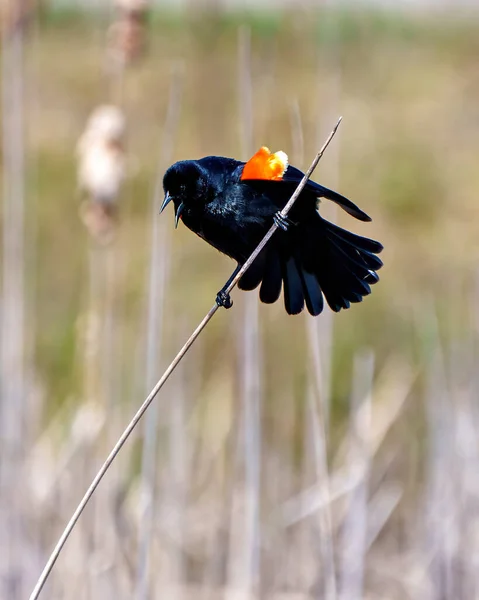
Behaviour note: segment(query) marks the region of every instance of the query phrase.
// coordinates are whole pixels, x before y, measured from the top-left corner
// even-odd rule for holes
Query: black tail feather
[[[282,262],[282,266],[284,286],[284,301],[286,310],[288,314],[298,314],[304,309],[304,298],[302,282],[294,258],[291,256]]]
[[[256,288],[262,280],[265,272],[266,254],[266,247],[265,247],[240,279],[238,283],[239,288],[245,291],[250,291]]]
[[[309,273],[299,266],[298,269],[301,277],[306,305],[310,314],[316,316],[320,314],[324,307],[323,295],[317,279],[313,273]]]
[[[318,214],[317,220],[309,225],[308,229],[301,235],[301,261],[306,271],[314,274],[323,293],[331,309],[336,312],[344,308],[349,308],[351,303],[361,302],[363,297],[371,293],[371,286],[379,280],[376,270],[382,267],[382,261],[375,255],[382,250],[382,245],[374,240],[356,235],[322,219]]]
[[[355,247],[359,250],[365,251],[374,254],[378,254],[383,250],[383,246],[378,242],[369,238],[363,237],[341,228],[338,226],[325,220],[320,217],[323,222],[324,223],[329,234],[337,237]]]
[[[369,283],[375,283],[380,280],[374,270],[374,269],[378,269],[383,265],[379,258],[379,266],[372,266],[371,262],[368,257],[364,257],[364,253],[340,243],[336,240],[330,238],[330,242],[335,249],[335,251],[341,255],[348,265],[349,269],[356,273],[360,278]]]
[[[382,245],[371,239],[362,237],[342,229],[333,224],[321,219],[323,227],[323,234],[321,248],[322,260],[318,259],[317,267],[315,271],[328,303],[333,310],[337,311],[341,308],[349,308],[349,302],[360,302],[363,297],[371,293],[370,285],[375,283],[380,279],[375,271],[382,266],[382,261],[374,255],[382,250]]]
[[[263,250],[240,280],[239,287],[244,290],[252,290],[261,283],[260,294],[261,301],[269,304],[277,301],[283,288],[285,308],[288,314],[299,314],[303,309],[305,304],[310,314],[315,316],[321,313],[324,307],[323,295],[331,309],[336,312],[349,308],[351,303],[361,302],[363,298],[371,293],[371,286],[380,281],[376,271],[380,269],[383,263],[377,255],[383,248],[379,242],[347,231],[323,219],[317,212],[317,218],[306,227],[293,233],[294,237],[278,232],[275,237]]]
[[[267,304],[271,304],[277,301],[281,293],[282,285],[282,272],[279,254],[275,248],[271,246],[269,250],[265,268],[264,276],[260,290],[260,297],[261,301]]]

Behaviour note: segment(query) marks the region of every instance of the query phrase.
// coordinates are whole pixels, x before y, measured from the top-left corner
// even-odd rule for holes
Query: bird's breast
[[[241,225],[241,218],[238,222],[238,216],[233,213],[218,212],[209,210],[200,214],[193,211],[185,210],[182,217],[184,225],[216,249],[239,262],[244,262],[251,252],[251,230]]]

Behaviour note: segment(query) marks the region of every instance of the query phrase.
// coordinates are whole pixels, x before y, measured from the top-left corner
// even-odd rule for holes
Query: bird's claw
[[[216,302],[219,307],[223,307],[226,309],[228,309],[232,307],[233,303],[231,299],[230,295],[223,290],[222,290],[217,294],[216,298]]]
[[[288,217],[282,215],[280,211],[279,211],[273,216],[273,220],[276,226],[282,230],[286,232],[293,223]]]

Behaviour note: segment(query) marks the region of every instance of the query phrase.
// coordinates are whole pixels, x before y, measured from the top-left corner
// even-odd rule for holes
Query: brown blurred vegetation
[[[335,370],[348,373],[351,354],[362,345],[375,348],[381,361],[396,354],[414,358],[424,333],[417,329],[438,309],[448,325],[445,335],[460,335],[466,325],[464,308],[474,285],[478,249],[476,225],[477,143],[473,128],[478,118],[479,73],[476,59],[478,48],[475,24],[360,13],[340,15],[286,15],[251,19],[254,98],[254,142],[287,151],[293,164],[299,164],[292,147],[291,104],[298,101],[304,134],[304,169],[336,115],[344,115],[333,176],[329,173],[334,154],[326,156],[314,177],[350,197],[374,217],[372,225],[352,222],[347,215],[338,214],[339,223],[383,241],[385,248],[381,283],[364,303],[335,317]],[[91,107],[113,97],[104,69],[104,22],[75,17],[42,21],[28,43],[28,109],[29,214],[38,232],[30,267],[36,274],[32,291],[37,329],[37,356],[52,402],[61,401],[66,391],[75,389],[75,317],[81,312],[86,280],[86,236],[78,220],[74,192],[74,145]],[[128,336],[127,348],[134,348],[142,323],[144,285],[149,249],[150,198],[157,167],[162,128],[172,76],[172,61],[183,61],[184,85],[179,131],[174,144],[174,160],[211,154],[240,156],[237,80],[237,27],[239,18],[194,16],[178,22],[160,14],[151,18],[148,57],[124,75],[122,104],[128,119],[128,152],[135,167],[121,200],[122,277],[117,292],[124,307],[121,321]],[[177,345],[177,319],[190,327],[202,315],[233,265],[181,227],[173,238],[170,290],[167,311],[173,350]],[[261,322],[279,341],[284,335],[298,351],[276,358],[274,346],[265,353],[271,363],[288,364],[288,371],[304,378],[303,317],[288,320],[280,305],[261,309]],[[220,316],[212,327],[224,344],[235,311]],[[204,344],[209,360],[215,360],[215,345]],[[348,389],[337,389],[338,402]]]
[[[92,399],[106,409],[105,418],[114,422],[109,434],[98,438],[83,458],[69,465],[65,480],[47,504],[34,504],[30,518],[38,530],[42,553],[27,577],[30,581],[111,443],[147,391],[145,338],[152,219],[161,219],[159,233],[171,242],[160,356],[155,371],[158,376],[199,320],[204,316],[234,265],[180,225],[176,232],[170,210],[160,216],[151,207],[156,177],[169,165],[158,165],[170,89],[176,72],[182,72],[181,108],[171,161],[213,154],[242,158],[238,85],[238,28],[251,29],[254,144],[286,151],[294,165],[305,169],[340,114],[344,119],[339,133],[315,174],[316,180],[345,194],[373,217],[372,224],[359,223],[323,204],[324,214],[357,232],[384,242],[382,280],[363,303],[333,316],[330,440],[327,451],[333,465],[342,459],[350,420],[350,396],[354,393],[353,368],[365,351],[374,354],[374,401],[387,403],[405,385],[403,413],[395,415],[372,480],[376,489],[386,481],[400,482],[403,497],[372,554],[398,557],[424,514],[418,508],[433,446],[442,437],[430,423],[431,398],[447,389],[450,401],[440,414],[447,423],[455,405],[455,373],[466,371],[468,383],[474,380],[473,356],[477,358],[478,160],[479,96],[478,21],[456,18],[451,15],[414,16],[364,10],[241,14],[153,13],[149,16],[147,53],[120,76],[109,73],[105,50],[109,16],[45,11],[28,32],[25,61],[26,145],[26,272],[28,339],[38,401],[38,437],[60,419],[52,446],[53,457],[64,455],[75,410]],[[226,561],[228,506],[239,419],[242,357],[238,341],[244,328],[244,293],[235,290],[233,310],[220,311],[162,393],[157,465],[160,491],[172,484],[170,406],[183,397],[184,435],[193,455],[189,484],[191,512],[181,517],[193,532],[185,537],[184,580],[195,585],[202,580],[206,553],[220,553],[210,584],[221,584]],[[312,368],[307,330],[316,327],[307,316],[287,317],[281,302],[260,309],[263,449],[263,518],[268,528],[267,512],[315,480],[307,457],[306,428]],[[94,247],[80,221],[74,146],[93,107],[106,102],[119,102],[127,118],[128,179],[120,199],[118,236],[108,249]],[[293,528],[275,531],[264,543],[265,589],[305,591],[318,586],[311,546]],[[98,378],[108,378],[93,399],[85,382],[85,321],[91,296],[92,260],[101,263],[108,274],[110,289],[100,293],[100,303],[110,303],[109,346],[94,350]],[[367,576],[372,598],[407,598],[412,590],[431,591],[413,578],[420,563],[407,555],[394,563],[397,575],[373,569]],[[134,485],[139,463],[140,445],[131,443],[129,458],[120,458],[115,477],[129,513],[137,515],[139,502]],[[168,505],[158,518],[152,560],[164,560],[163,531]],[[101,522],[88,513],[90,531],[96,552],[102,545]],[[113,564],[121,573],[115,599],[121,587],[136,556]],[[298,106],[305,147],[298,143],[292,122]],[[128,529],[121,532],[127,554],[136,536]],[[410,569],[412,586],[397,581],[402,567]],[[71,571],[80,583],[85,572],[77,562]],[[59,582],[56,597],[71,597]],[[305,567],[295,566],[296,550]],[[447,595],[443,598],[479,597],[475,595]],[[52,498],[65,494],[58,508]],[[40,527],[48,515],[48,532]]]

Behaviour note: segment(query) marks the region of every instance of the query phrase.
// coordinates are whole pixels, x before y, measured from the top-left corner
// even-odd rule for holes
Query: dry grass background
[[[44,591],[44,598],[291,598],[479,599],[479,472],[477,271],[479,79],[477,22],[452,16],[415,17],[366,11],[295,13],[277,15],[153,14],[148,22],[148,53],[116,82],[105,68],[105,36],[111,15],[45,14],[30,25],[24,50],[25,186],[25,260],[19,265],[25,280],[24,389],[21,403],[13,404],[9,386],[2,387],[2,411],[17,411],[15,435],[2,423],[0,526],[2,598],[25,598],[62,529],[104,457],[146,393],[210,305],[234,265],[180,226],[174,233],[171,212],[158,216],[154,201],[155,180],[173,160],[215,154],[244,158],[248,144],[286,150],[293,164],[306,168],[339,114],[345,117],[340,132],[314,175],[317,180],[344,193],[374,217],[373,224],[360,224],[324,205],[327,216],[385,243],[383,277],[366,302],[338,315],[287,317],[281,304],[257,307],[255,294],[234,293],[234,309],[220,312],[163,390],[145,424],[120,455],[70,539]],[[97,104],[119,101],[127,117],[128,178],[120,200],[120,221],[115,241],[105,249],[92,243],[79,218],[74,148],[89,113]],[[252,125],[239,107],[238,31],[251,33]],[[169,141],[164,125],[174,82],[179,121]],[[3,375],[8,377],[8,347],[3,317]],[[10,296],[3,277],[2,307]]]

